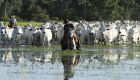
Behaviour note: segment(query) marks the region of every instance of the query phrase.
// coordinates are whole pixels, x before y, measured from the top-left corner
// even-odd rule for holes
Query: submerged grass
[[[113,45],[100,45],[97,44],[93,45],[82,45],[83,48],[116,48],[121,46]]]
[[[33,45],[29,45],[24,47],[25,49],[34,50],[60,50],[60,45],[56,45],[46,46],[39,46]]]
[[[51,51],[59,53],[68,54],[76,54],[74,53],[79,54],[113,54],[118,53],[116,54],[120,53],[118,54],[126,53],[130,54],[136,52],[140,52],[140,47],[134,47],[130,45],[123,46],[119,46],[113,45],[114,46],[102,45],[104,46],[98,45],[81,45],[82,49],[81,47],[81,50],[66,50],[62,51],[61,49],[61,45],[58,45],[44,46],[28,45],[17,46],[11,45],[9,46],[0,46],[1,49],[0,50],[10,50],[8,49],[13,50],[24,50],[39,51]]]

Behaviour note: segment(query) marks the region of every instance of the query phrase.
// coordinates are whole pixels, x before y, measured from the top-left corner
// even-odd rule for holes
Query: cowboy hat
[[[11,17],[15,17],[13,14]]]

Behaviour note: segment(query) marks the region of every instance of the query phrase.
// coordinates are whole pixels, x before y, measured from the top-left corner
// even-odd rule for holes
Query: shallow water
[[[48,47],[38,46],[0,46],[0,80],[65,80],[63,79],[70,80],[139,80],[140,78],[140,52],[139,47],[125,46],[110,46],[88,45],[84,45],[82,46],[82,50],[78,51],[64,51],[64,52],[60,50],[60,46],[58,45],[56,46],[55,45]]]

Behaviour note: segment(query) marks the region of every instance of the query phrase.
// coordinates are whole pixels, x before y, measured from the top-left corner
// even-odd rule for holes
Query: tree
[[[80,20],[82,19],[90,21],[92,20],[105,21],[124,20],[128,19],[135,20],[140,20],[140,15],[139,17],[140,11],[140,1],[138,0],[0,0],[0,17],[8,17],[12,15],[15,15],[22,18],[23,19],[28,21],[32,20],[39,21],[45,21],[49,19],[55,19],[55,18],[63,20],[62,19],[68,18],[72,20]]]

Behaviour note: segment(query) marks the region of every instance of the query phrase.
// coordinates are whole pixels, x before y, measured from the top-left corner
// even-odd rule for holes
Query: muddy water
[[[14,47],[16,46],[1,46],[0,49],[0,80],[65,80],[115,80],[140,80],[140,52],[139,47],[125,46],[115,46],[111,47],[105,46],[93,46],[85,45],[87,46],[83,46],[81,51],[64,51],[64,52],[60,50],[60,46],[42,47],[22,46]]]

